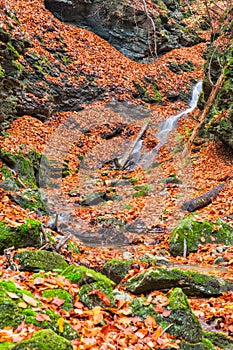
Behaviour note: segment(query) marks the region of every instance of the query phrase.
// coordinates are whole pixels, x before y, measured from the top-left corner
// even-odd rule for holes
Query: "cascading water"
[[[148,168],[151,164],[153,162],[153,158],[157,155],[159,150],[166,142],[170,132],[176,128],[177,127],[177,123],[178,121],[181,117],[190,113],[195,109],[197,105],[198,99],[202,90],[202,81],[199,81],[193,88],[191,100],[189,104],[189,106],[190,107],[176,115],[173,115],[169,117],[164,121],[162,123],[156,136],[158,143],[151,151],[146,153],[141,159],[138,164],[144,168]]]

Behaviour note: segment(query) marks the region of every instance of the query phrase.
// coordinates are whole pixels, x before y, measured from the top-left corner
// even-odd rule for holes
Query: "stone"
[[[203,274],[192,270],[184,271],[180,269],[176,268],[168,268],[161,267],[157,268],[151,268],[144,272],[138,274],[132,277],[126,281],[123,285],[126,289],[128,291],[134,294],[146,294],[152,291],[157,290],[167,290],[171,288],[180,287],[184,293],[190,296],[209,297],[214,296],[218,296],[225,292],[232,291],[233,289],[233,283],[224,279],[220,278],[216,276]]]

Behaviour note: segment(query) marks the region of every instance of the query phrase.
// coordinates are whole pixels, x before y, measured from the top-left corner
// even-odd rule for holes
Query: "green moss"
[[[60,299],[65,301],[61,308],[68,311],[72,309],[73,309],[72,297],[71,296],[66,290],[59,288],[55,289],[48,289],[44,291],[43,290],[42,296],[45,298],[52,298],[57,297]]]
[[[99,282],[95,282],[88,284],[83,285],[80,289],[79,294],[80,301],[82,302],[90,309],[94,308],[95,306],[108,307],[113,307],[114,305],[114,300],[112,291],[112,287],[105,283],[101,281]]]
[[[60,274],[73,282],[77,283],[80,285],[96,282],[103,282],[106,286],[110,286],[110,287],[115,284],[108,278],[102,274],[91,269],[89,269],[83,266],[77,266],[73,264],[69,266]]]
[[[133,196],[136,197],[144,196],[148,195],[149,191],[152,191],[153,187],[150,185],[146,183],[147,184],[145,184],[134,186],[134,188],[136,192],[134,192]]]
[[[128,261],[122,260],[111,259],[105,263],[102,269],[102,273],[112,280],[113,281],[118,284],[124,278],[128,272],[132,261],[126,260]]]
[[[202,342],[195,343],[185,342],[181,342],[179,345],[181,350],[216,350],[215,346],[209,341],[206,339],[202,339]]]
[[[40,330],[33,335],[32,338],[21,342],[13,347],[14,350],[48,350],[46,349],[55,350],[72,350],[73,348],[70,342],[62,337],[58,335],[51,330]]]
[[[150,292],[154,290],[164,290],[176,287],[182,288],[184,292],[188,295],[193,296],[217,296],[223,293],[228,291],[233,290],[233,283],[224,279],[211,275],[207,275],[194,271],[183,271],[177,268],[169,269],[162,267],[157,268],[151,268],[144,272],[138,274],[132,277],[125,282],[124,285],[129,292],[136,294],[144,294]]]
[[[26,223],[21,225],[16,228],[12,228],[1,222],[0,223],[0,254],[2,254],[6,248],[13,246],[16,248],[22,248],[30,246],[39,247],[43,244],[43,240],[41,232],[41,223],[34,220],[26,219]]]
[[[170,333],[176,336],[181,337],[187,341],[195,343],[202,341],[202,331],[201,326],[197,318],[192,311],[189,304],[187,297],[183,292],[181,288],[176,288],[169,294],[169,309],[171,310],[171,314],[169,316],[169,322],[173,323],[173,326],[169,329],[169,333]]]
[[[40,250],[38,251],[27,250],[17,253],[13,258],[19,260],[19,262],[21,266],[21,270],[30,271],[41,271],[39,270],[48,271],[62,271],[68,265],[64,258],[59,254],[54,252]]]
[[[20,56],[20,55],[13,45],[11,44],[13,43],[9,42],[7,43],[7,47],[11,54],[14,59],[18,59]]]
[[[170,244],[170,252],[175,256],[179,255],[183,255],[184,247],[184,240],[186,241],[187,249],[187,255],[191,252],[195,252],[198,250],[198,246],[201,245],[211,243],[216,243],[228,245],[233,245],[233,228],[222,220],[218,220],[214,223],[205,221],[196,221],[194,217],[191,215],[186,217],[181,220],[176,228],[171,232],[169,240]]]
[[[233,348],[233,339],[224,334],[220,332],[211,332],[203,331],[203,335],[205,339],[207,339],[213,343],[215,345],[223,349],[232,350]]]

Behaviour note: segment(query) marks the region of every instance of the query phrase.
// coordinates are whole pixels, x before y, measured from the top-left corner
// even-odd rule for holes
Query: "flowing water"
[[[175,130],[176,129],[178,120],[183,116],[185,116],[192,112],[196,108],[199,97],[202,90],[202,81],[199,81],[193,88],[191,100],[189,104],[189,106],[190,107],[176,115],[172,115],[162,122],[162,123],[156,136],[158,143],[150,152],[146,153],[140,161],[139,164],[144,168],[149,168],[155,156],[157,156],[159,150],[166,142],[171,131]]]

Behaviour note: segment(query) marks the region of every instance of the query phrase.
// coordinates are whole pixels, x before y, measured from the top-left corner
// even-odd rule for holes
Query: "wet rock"
[[[137,274],[137,275],[130,278],[124,285],[126,289],[132,293],[137,294],[145,294],[150,292],[154,290],[166,290],[172,288],[178,287],[182,288],[183,292],[188,295],[193,296],[207,297],[220,295],[225,292],[233,290],[233,283],[223,279],[211,275],[207,275],[199,273],[195,271],[183,271],[177,268],[169,269],[160,267],[162,268],[153,268],[149,269],[145,272]]]
[[[26,250],[18,253],[14,256],[14,259],[19,261],[21,270],[26,271],[35,271],[33,272],[42,271],[64,270],[67,266],[68,265],[64,258],[61,255],[57,253],[43,250],[35,251],[30,250]]]
[[[210,243],[216,244],[233,245],[233,227],[227,224],[223,221],[219,219],[214,223],[205,221],[197,221],[191,216],[187,216],[181,220],[176,228],[171,232],[169,240],[170,244],[170,250],[171,254],[175,256],[180,255],[181,257],[184,253],[184,250],[186,250],[186,254],[197,251],[199,246]]]

